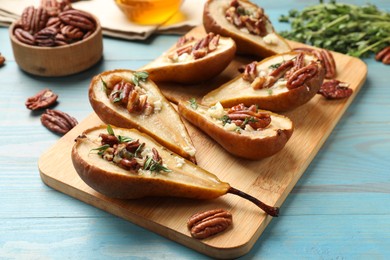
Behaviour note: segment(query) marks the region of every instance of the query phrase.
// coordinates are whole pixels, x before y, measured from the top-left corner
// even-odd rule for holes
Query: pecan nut
[[[27,31],[26,31],[21,28],[17,28],[14,30],[14,34],[17,40],[23,43],[30,45],[35,45],[35,37]]]
[[[233,123],[240,128],[245,129],[247,124],[255,130],[262,129],[266,128],[271,122],[271,118],[270,114],[258,111],[258,108],[254,105],[247,107],[242,103],[229,109],[227,116],[230,120]]]
[[[68,0],[41,0],[40,5],[42,7],[47,10],[48,15],[52,17],[57,16],[58,16],[59,13],[66,10],[71,9],[71,2]]]
[[[349,89],[349,84],[344,82],[340,82],[339,80],[334,79],[323,83],[318,93],[328,99],[341,99],[346,98],[352,95],[353,91],[350,87]]]
[[[192,237],[199,239],[204,239],[226,230],[230,226],[232,225],[233,221],[231,213],[223,209],[214,209],[216,210],[211,210],[203,212],[197,213],[190,217],[187,223],[187,226],[191,233]]]
[[[0,54],[0,67],[4,65],[5,61],[6,60],[4,56],[1,55],[1,52]]]
[[[316,75],[318,71],[318,66],[314,63],[312,63],[294,72],[288,80],[286,85],[288,89],[293,89],[302,86],[305,82],[310,80],[311,79]]]
[[[53,110],[47,109],[46,112],[41,115],[41,123],[48,129],[56,133],[61,134],[65,134],[78,124],[77,120],[66,113],[58,110]]]
[[[55,104],[57,100],[58,97],[59,96],[49,89],[43,89],[35,95],[31,97],[28,98],[25,103],[26,107],[31,110],[35,110],[49,107]]]
[[[388,46],[384,48],[376,54],[375,59],[378,61],[383,61],[381,62],[387,65],[389,65],[390,63],[390,46]]]
[[[333,55],[331,52],[325,49],[316,49],[305,47],[301,47],[299,48],[295,48],[294,51],[307,52],[313,54],[320,60],[324,67],[325,71],[325,78],[329,79],[333,79],[337,76],[336,65]]]
[[[40,8],[34,8],[33,6],[29,6],[24,9],[21,16],[21,20],[20,22],[23,29],[31,34],[35,34],[37,32],[41,30],[45,27],[47,22],[49,18],[47,11],[43,8],[39,7]]]
[[[49,47],[55,46],[56,45],[56,41],[55,41],[57,33],[58,33],[57,29],[53,27],[47,27],[39,31],[35,36],[35,41],[38,46]]]
[[[74,9],[71,9],[60,13],[58,17],[60,18],[63,23],[70,25],[72,25],[86,31],[95,29],[95,22],[94,18],[90,14],[83,11]]]

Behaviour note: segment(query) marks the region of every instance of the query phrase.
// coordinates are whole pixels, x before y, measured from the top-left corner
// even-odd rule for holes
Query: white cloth
[[[184,21],[168,25],[150,25],[144,26],[138,25],[129,21],[116,5],[113,0],[85,0],[71,4],[74,8],[86,11],[98,17],[103,29],[103,34],[113,37],[127,39],[131,40],[136,39],[140,40],[145,39],[154,33],[159,33],[182,34],[196,26],[202,24],[202,13],[205,0],[185,0],[182,5],[180,11],[185,18]],[[0,25],[7,26],[19,18],[25,7],[32,5],[38,7],[40,2],[39,0],[0,0]]]

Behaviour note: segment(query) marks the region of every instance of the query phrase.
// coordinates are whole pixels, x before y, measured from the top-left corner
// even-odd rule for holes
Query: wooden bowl
[[[95,17],[96,23],[96,29],[90,36],[85,39],[65,46],[47,47],[34,46],[22,43],[17,39],[13,33],[16,25],[16,21],[11,25],[9,31],[14,56],[16,62],[22,70],[34,75],[47,77],[64,76],[78,73],[87,69],[94,65],[101,59],[103,51],[103,43],[102,30],[99,22]]]

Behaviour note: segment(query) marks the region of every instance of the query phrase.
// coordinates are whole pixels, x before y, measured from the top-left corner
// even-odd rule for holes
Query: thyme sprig
[[[191,98],[189,101],[191,108],[195,110],[198,108],[198,104],[195,98]]]
[[[366,57],[373,53],[376,53],[386,46],[390,45],[390,13],[379,10],[374,4],[368,4],[363,6],[359,6],[351,4],[339,3],[332,1],[328,3],[324,3],[320,0],[320,4],[307,7],[300,11],[294,9],[289,11],[288,15],[282,15],[279,19],[280,22],[286,22],[291,24],[291,30],[281,32],[282,36],[288,39],[319,47],[324,48],[357,57]]]
[[[147,81],[145,80],[147,80],[149,76],[148,72],[144,71],[139,71],[141,72],[134,72],[132,78],[133,83],[137,86],[139,86],[140,81],[145,82]]]
[[[144,170],[148,170],[152,172],[161,172],[159,171],[167,172],[171,172],[171,170],[166,167],[152,158],[153,157],[147,157],[147,158],[144,164],[143,168]]]

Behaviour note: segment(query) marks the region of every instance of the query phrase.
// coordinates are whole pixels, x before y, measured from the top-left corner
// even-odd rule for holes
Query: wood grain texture
[[[8,28],[0,27],[0,51],[7,60],[5,65],[0,68],[0,84],[4,93],[0,96],[0,124],[2,128],[0,158],[0,259],[9,259],[206,259],[210,258],[171,240],[55,190],[45,185],[41,180],[37,166],[38,158],[58,141],[59,137],[41,126],[39,119],[40,113],[31,113],[23,105],[26,98],[48,86],[60,95],[59,102],[55,107],[72,115],[81,121],[90,115],[92,111],[86,94],[89,81],[95,75],[103,71],[120,68],[137,69],[154,59],[175,42],[179,36],[174,35],[154,36],[146,41],[127,41],[104,37],[104,59],[87,71],[67,77],[53,78],[42,78],[29,75],[20,70],[14,60],[8,34]],[[272,220],[249,252],[242,259],[390,259],[390,181],[389,177],[390,161],[388,156],[390,149],[390,108],[389,67],[375,61],[372,57],[362,59],[368,66],[367,80],[364,85],[293,189],[281,207],[281,216]],[[278,23],[279,14],[287,14],[289,10],[319,3],[312,0],[289,0],[285,1],[255,1],[264,7],[277,30],[289,29],[289,25]],[[373,1],[380,9],[390,11],[390,2],[386,0]],[[342,0],[360,6],[368,2],[364,0]]]
[[[75,138],[84,130],[92,126],[103,124],[96,115],[92,114],[66,135],[53,147],[43,154],[38,163],[42,179],[49,186],[87,203],[121,217],[205,254],[219,258],[229,258],[242,256],[251,249],[271,219],[254,206],[240,198],[229,195],[210,201],[200,201],[166,198],[152,198],[128,201],[110,199],[99,194],[87,186],[79,177],[73,168],[69,155]],[[329,101],[318,95],[308,103],[286,114],[294,122],[296,129],[291,139],[283,150],[272,157],[258,161],[249,161],[235,158],[227,153],[218,145],[197,129],[187,124],[191,137],[197,149],[197,155],[198,165],[217,175],[221,180],[229,182],[232,186],[249,193],[268,204],[280,206],[310,163],[360,89],[365,80],[367,72],[366,65],[358,59],[335,53],[335,58],[338,68],[338,79],[350,83],[355,93],[349,99],[334,101]],[[234,228],[218,236],[212,237],[201,241],[191,238],[186,227],[186,221],[194,213],[205,210],[220,207],[228,209],[234,215]],[[159,86],[171,101],[186,100],[190,97],[202,97],[205,90],[213,89],[237,74],[237,67],[249,61],[239,57],[222,74],[215,79],[202,85],[188,86],[164,84]],[[196,28],[190,33],[196,36],[204,35],[204,28]]]

